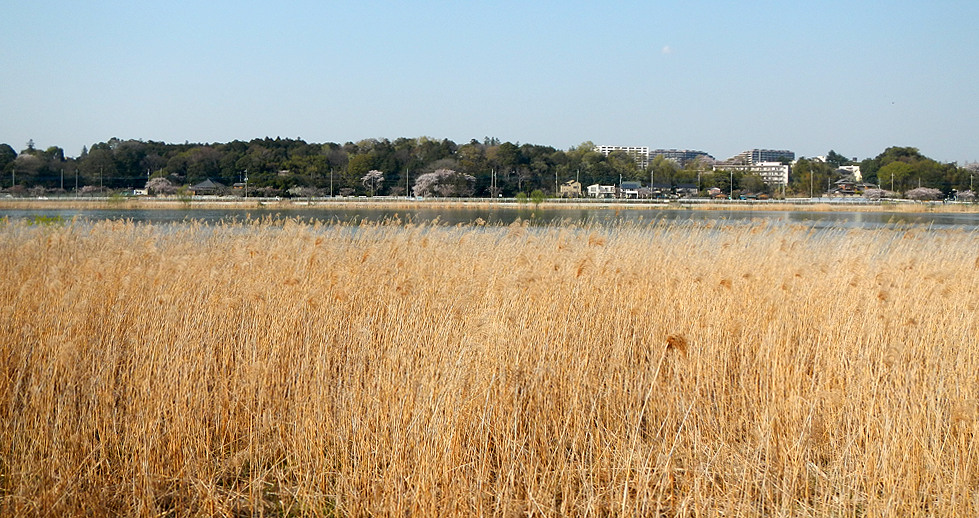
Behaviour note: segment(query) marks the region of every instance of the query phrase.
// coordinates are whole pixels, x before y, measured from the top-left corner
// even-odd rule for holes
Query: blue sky
[[[219,142],[281,136],[316,142],[427,136],[463,142],[487,136],[566,149],[581,143],[699,149],[723,159],[749,148],[787,148],[802,156],[823,155],[831,149],[848,156],[871,158],[890,146],[915,146],[932,159],[961,162],[979,160],[979,29],[979,1],[832,1],[538,2],[365,1],[285,2],[170,1],[165,2],[0,1],[0,140],[20,151],[31,138],[38,147],[61,146],[73,157],[85,146],[114,137],[173,142]]]

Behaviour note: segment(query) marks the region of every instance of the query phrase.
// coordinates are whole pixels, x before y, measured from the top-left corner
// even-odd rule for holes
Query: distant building
[[[743,152],[735,156],[716,164],[714,170],[737,171],[758,174],[768,186],[786,186],[789,180],[790,166],[781,162],[784,161],[792,162],[795,158],[795,153],[789,150],[757,149],[752,149]]]
[[[840,166],[837,170],[839,173],[851,176],[857,182],[862,182],[862,174],[859,165],[846,165]]]
[[[744,164],[733,163],[726,161],[716,165],[714,170],[733,171],[737,171],[752,174],[758,174],[767,185],[776,186],[786,186],[789,180],[790,166],[779,162],[763,162]]]
[[[613,198],[616,193],[616,186],[612,185],[606,185],[594,184],[587,187],[588,196],[598,198]]]
[[[697,184],[684,183],[682,184],[677,184],[675,190],[677,195],[681,197],[692,197],[697,196],[699,192]]]
[[[580,182],[574,180],[570,180],[560,185],[560,197],[580,197],[582,194],[582,186]]]
[[[751,172],[760,175],[762,179],[767,185],[778,186],[787,186],[789,181],[790,165],[779,162],[759,162],[751,165]]]
[[[772,162],[791,161],[795,160],[795,152],[788,150],[756,149],[751,149],[743,152],[722,162],[725,164],[735,164],[739,165],[756,164],[764,162]]]
[[[628,198],[630,199],[639,198],[639,191],[642,187],[641,183],[637,181],[625,181],[621,183],[618,197],[623,198]]]
[[[607,156],[614,151],[621,151],[632,157],[636,162],[640,169],[644,169],[648,166],[649,160],[649,149],[645,146],[632,147],[622,146],[596,146],[594,150],[601,153],[606,156]]]
[[[701,158],[706,158],[714,162],[714,157],[702,151],[694,150],[660,149],[649,150],[648,156],[650,161],[656,157],[661,155],[666,159],[673,161],[681,168],[685,167],[688,163]]]
[[[843,178],[834,182],[835,187],[831,188],[828,193],[830,195],[834,195],[849,196],[862,194],[866,189],[877,189],[877,185],[857,181],[851,178]]]
[[[188,189],[191,195],[211,195],[216,194],[225,189],[225,186],[219,182],[215,182],[209,179],[204,181],[190,187]]]

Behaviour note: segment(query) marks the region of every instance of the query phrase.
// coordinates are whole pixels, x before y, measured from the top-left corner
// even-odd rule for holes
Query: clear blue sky
[[[496,0],[491,2],[409,1],[240,2],[199,0],[170,2],[2,0],[0,14],[0,140],[20,151],[31,138],[40,149],[57,144],[76,157],[84,146],[114,137],[173,142],[213,142],[281,136],[316,142],[427,136],[465,142],[487,136],[566,149],[588,140],[599,144],[701,149],[723,159],[749,148],[788,148],[803,156],[823,155],[831,149],[847,156],[874,157],[889,146],[914,146],[937,161],[979,161],[979,1],[793,1],[577,2]]]

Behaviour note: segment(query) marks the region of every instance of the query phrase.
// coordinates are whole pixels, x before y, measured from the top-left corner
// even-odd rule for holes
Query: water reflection
[[[613,208],[538,208],[520,207],[403,209],[326,207],[292,209],[284,208],[238,209],[164,209],[142,210],[112,209],[0,209],[0,218],[19,219],[52,218],[95,220],[130,220],[134,222],[167,223],[198,221],[208,224],[269,218],[276,219],[294,218],[306,221],[354,223],[369,221],[399,220],[408,223],[470,224],[480,220],[490,225],[509,224],[516,220],[527,221],[534,225],[569,223],[578,225],[621,222],[632,223],[646,223],[656,221],[669,221],[695,223],[722,222],[729,225],[741,225],[762,221],[772,224],[801,225],[815,229],[896,228],[915,226],[937,229],[953,229],[974,230],[979,226],[979,213],[911,213],[710,210],[617,209]]]

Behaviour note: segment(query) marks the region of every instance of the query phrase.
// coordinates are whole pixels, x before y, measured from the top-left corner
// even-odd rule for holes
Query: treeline
[[[443,168],[475,177],[474,196],[512,196],[537,190],[552,194],[567,180],[578,180],[585,186],[596,183],[614,184],[631,179],[663,186],[696,185],[702,190],[714,187],[760,192],[769,188],[755,175],[714,171],[710,161],[695,161],[683,167],[657,156],[643,169],[628,155],[619,151],[606,156],[595,151],[591,141],[565,151],[549,146],[505,142],[489,137],[460,144],[447,139],[418,138],[372,139],[344,143],[308,143],[300,139],[269,138],[209,144],[174,144],[152,141],[110,139],[82,150],[79,157],[66,157],[63,148],[36,149],[32,141],[19,154],[9,144],[0,144],[0,187],[6,192],[95,192],[142,188],[153,178],[162,178],[176,186],[189,186],[208,179],[230,186],[246,181],[255,194],[284,195],[299,192],[327,195],[356,194],[402,195],[411,192],[417,177]],[[898,192],[920,186],[937,188],[945,192],[969,189],[974,168],[939,163],[921,155],[916,148],[889,148],[878,157],[860,162],[866,181]],[[789,193],[807,193],[812,185],[823,187],[839,178],[836,166],[849,162],[831,150],[828,163],[801,159],[790,175]],[[381,171],[384,180],[363,181],[370,171]]]
[[[143,188],[151,178],[162,177],[177,185],[192,185],[208,179],[230,186],[248,180],[249,187],[257,193],[283,195],[297,187],[314,188],[321,194],[366,193],[401,195],[410,190],[419,176],[441,169],[450,169],[473,176],[476,180],[474,194],[487,197],[494,186],[504,197],[535,190],[554,192],[556,183],[578,178],[584,184],[643,178],[644,174],[633,159],[623,154],[603,155],[595,151],[591,142],[566,151],[547,146],[502,142],[493,138],[461,144],[448,140],[421,138],[369,139],[357,142],[316,144],[297,139],[270,138],[209,144],[172,144],[150,141],[112,139],[94,145],[74,158],[67,157],[61,148],[36,149],[31,142],[19,155],[8,144],[0,144],[0,184],[5,190],[38,188],[71,191],[77,186],[109,190]],[[372,170],[382,171],[384,180],[368,186],[362,179]]]
[[[791,167],[789,191],[801,194],[810,192],[810,188],[817,194],[825,192],[840,176],[836,168],[846,165],[859,165],[865,183],[874,184],[885,190],[901,193],[920,187],[938,189],[949,197],[954,191],[963,192],[972,190],[974,181],[979,174],[979,164],[972,162],[961,167],[954,163],[942,163],[922,155],[916,147],[890,147],[875,158],[869,158],[858,162],[849,160],[833,151],[829,152],[825,162],[809,159],[801,158]]]

